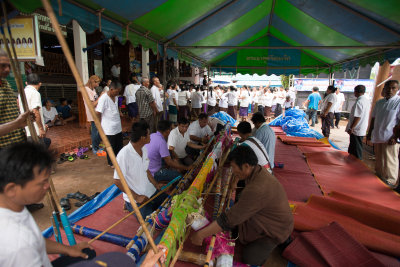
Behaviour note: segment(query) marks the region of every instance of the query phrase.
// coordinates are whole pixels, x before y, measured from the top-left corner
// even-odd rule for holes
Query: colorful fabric
[[[20,113],[18,108],[17,99],[12,90],[9,84],[5,79],[1,79],[0,92],[0,124],[8,123],[14,120],[18,117]],[[26,141],[26,136],[25,131],[22,127],[0,137],[0,147],[5,147],[13,144],[22,142]]]

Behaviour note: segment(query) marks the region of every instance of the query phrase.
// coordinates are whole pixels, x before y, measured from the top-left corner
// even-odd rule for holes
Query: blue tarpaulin
[[[92,214],[105,205],[113,200],[117,196],[122,192],[114,185],[112,185],[106,189],[97,196],[92,200],[77,210],[72,213],[68,216],[70,223],[75,223],[83,218],[88,216]],[[45,238],[50,238],[53,234],[53,229],[54,228],[50,227],[42,232],[42,233]]]
[[[297,109],[293,108],[286,111],[285,116],[281,115],[274,119],[269,125],[272,126],[281,126],[284,132],[289,136],[309,137],[313,137],[317,139],[321,139],[325,137],[320,133],[310,128],[306,119],[305,118],[306,115],[304,111]],[[329,143],[336,149],[340,150],[338,146],[333,142],[329,139]]]

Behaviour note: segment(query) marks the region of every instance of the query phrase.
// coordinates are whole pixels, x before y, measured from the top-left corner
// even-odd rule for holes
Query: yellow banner
[[[17,56],[19,60],[30,59],[35,59],[37,55],[36,39],[35,34],[34,17],[21,17],[9,20],[11,30],[12,40],[11,42],[14,44],[16,50]],[[4,29],[8,44],[11,49],[10,39],[7,28],[4,24],[2,29]],[[5,46],[1,32],[0,35],[0,46],[4,51]]]

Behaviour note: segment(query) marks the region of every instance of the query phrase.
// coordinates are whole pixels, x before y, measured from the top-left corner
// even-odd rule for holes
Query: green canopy
[[[140,44],[144,47],[163,52],[163,45],[167,47],[168,56],[182,59],[198,65],[209,66],[213,69],[239,73],[278,74],[303,74],[334,71],[340,69],[350,69],[376,62],[393,61],[400,56],[400,6],[396,0],[377,1],[373,0],[207,0],[200,1],[170,0],[134,1],[130,0],[62,0],[61,5],[63,15],[57,17],[63,25],[76,18],[85,31],[90,32],[98,28],[98,11],[103,9],[102,16],[102,31],[108,38],[114,36],[124,42],[127,38],[135,45]],[[11,0],[12,4],[21,12],[30,13],[41,7],[41,0]],[[53,8],[58,12],[59,6],[58,1],[51,0]],[[127,36],[126,30],[129,23],[129,32]]]

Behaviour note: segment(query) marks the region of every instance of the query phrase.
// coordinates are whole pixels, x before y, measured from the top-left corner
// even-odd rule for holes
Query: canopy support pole
[[[166,92],[168,88],[167,87],[167,72],[166,68],[167,60],[167,44],[164,44],[163,47],[163,83],[162,83],[164,90],[163,88],[164,102],[164,117],[165,121],[167,118],[167,114],[166,109],[167,111],[166,98]]]
[[[327,50],[338,49],[400,49],[400,45],[375,45],[377,46],[369,45],[371,46],[366,45],[364,46],[173,46],[170,48],[181,49],[265,49],[280,49],[278,50],[285,49],[295,50],[304,49],[323,49]]]
[[[150,233],[146,226],[130,189],[127,183],[119,165],[117,161],[113,150],[107,137],[104,132],[99,119],[94,109],[93,105],[88,105],[89,110],[93,117],[94,122],[105,145],[109,156],[112,162],[119,177],[123,187],[136,214],[138,220],[144,231],[149,243],[151,247],[154,251],[154,253],[158,253],[158,250]],[[83,82],[78,72],[78,70],[75,64],[65,39],[61,32],[58,21],[50,4],[47,0],[42,0],[43,6],[55,30],[56,35],[59,41],[68,63],[71,69],[73,75],[78,85],[84,99],[90,104],[90,100],[88,94],[83,84]],[[165,266],[162,262],[161,266]]]
[[[380,65],[379,70],[377,76],[376,76],[374,93],[371,105],[370,113],[369,126],[370,128],[372,110],[373,110],[375,105],[378,100],[382,98],[381,94],[384,87],[384,83],[383,83],[387,78],[389,76],[390,70],[390,63],[386,60],[383,65]]]

